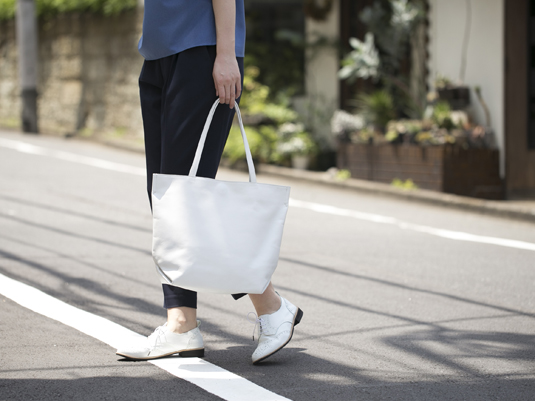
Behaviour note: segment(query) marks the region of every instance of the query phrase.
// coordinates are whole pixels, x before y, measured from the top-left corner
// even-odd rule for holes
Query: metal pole
[[[37,80],[38,42],[37,26],[34,0],[18,0],[16,17],[17,31],[17,43],[19,59],[19,81],[21,90],[22,104],[22,128],[24,132],[38,133],[37,104]]]

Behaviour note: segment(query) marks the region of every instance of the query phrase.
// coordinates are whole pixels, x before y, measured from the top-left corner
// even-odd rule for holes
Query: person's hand
[[[242,88],[241,87],[241,76],[237,61],[234,55],[218,54],[215,61],[213,71],[213,76],[216,92],[216,96],[218,96],[221,104],[229,104],[230,108],[234,108],[235,100],[240,96]]]

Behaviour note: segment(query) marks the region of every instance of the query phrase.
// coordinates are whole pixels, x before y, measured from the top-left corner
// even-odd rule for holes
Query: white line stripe
[[[526,250],[535,251],[535,243],[492,237],[483,236],[462,232],[436,228],[428,226],[420,225],[404,222],[395,218],[374,214],[355,211],[321,204],[290,199],[290,206],[327,214],[349,217],[357,219],[379,223],[394,225],[402,229],[416,231],[454,240],[474,242]]]
[[[405,222],[395,218],[376,214],[368,213],[321,204],[290,199],[290,206],[309,210],[321,213],[353,218],[378,223],[388,224],[396,226],[402,229],[415,231],[453,240],[473,242],[494,245],[525,250],[535,251],[535,244],[528,242],[495,237],[482,236],[468,233],[437,228]],[[25,142],[4,139],[0,137],[0,146],[2,146],[22,152],[52,157],[64,160],[88,165],[109,170],[126,173],[145,176],[145,170],[140,168],[95,158],[77,155],[77,154],[54,150],[29,144]]]
[[[146,176],[146,169],[109,161],[68,152],[60,151],[34,145],[24,142],[11,140],[0,138],[0,146],[15,150],[24,153],[32,154],[51,157],[66,161],[87,165],[108,170],[142,176]]]
[[[111,346],[117,348],[126,342],[140,340],[143,336],[106,319],[79,309],[55,298],[37,289],[0,274],[0,294],[35,312],[74,328]],[[179,378],[186,380],[225,400],[232,401],[290,401],[287,398],[280,396],[220,367],[198,358],[181,358],[177,357],[148,361]]]

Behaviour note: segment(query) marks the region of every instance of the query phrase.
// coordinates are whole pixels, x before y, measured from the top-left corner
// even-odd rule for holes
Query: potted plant
[[[448,103],[441,101],[433,105],[427,118],[392,120],[386,125],[386,133],[371,130],[359,121],[358,116],[345,115],[338,112],[333,119],[332,124],[333,133],[339,141],[337,168],[350,170],[352,177],[391,184],[394,179],[412,180],[419,188],[487,199],[504,199],[503,181],[500,177],[499,162],[499,153],[495,146],[494,136],[491,129],[471,122],[466,112],[451,110]]]
[[[310,161],[310,157],[317,152],[317,145],[309,133],[305,131],[303,124],[295,123],[287,123],[280,126],[279,131],[279,137],[280,139],[277,148],[278,153],[283,157],[289,157],[293,168],[304,170],[308,168]]]
[[[462,85],[457,85],[453,84],[451,80],[444,76],[439,74],[435,80],[435,88],[437,92],[439,99],[448,103],[452,110],[461,110],[466,108],[470,103],[470,87]]]

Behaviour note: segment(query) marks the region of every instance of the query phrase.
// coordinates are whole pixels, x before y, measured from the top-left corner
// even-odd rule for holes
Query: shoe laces
[[[265,321],[260,317],[259,317],[253,312],[249,312],[247,316],[247,320],[255,325],[253,329],[253,332],[252,337],[254,342],[255,331],[258,329],[258,337],[260,337],[262,333],[262,325]]]
[[[149,343],[152,349],[156,348],[162,341],[162,337],[165,333],[165,326],[167,325],[163,325],[156,328],[152,334],[148,336]]]

